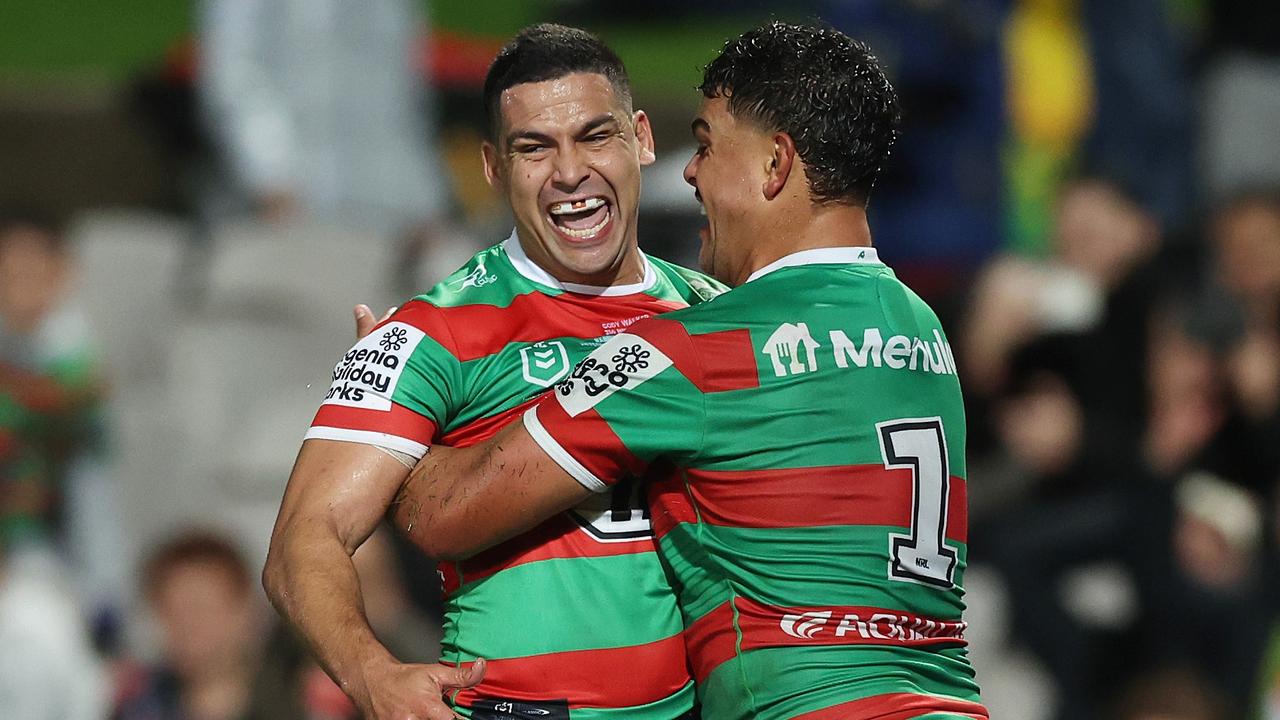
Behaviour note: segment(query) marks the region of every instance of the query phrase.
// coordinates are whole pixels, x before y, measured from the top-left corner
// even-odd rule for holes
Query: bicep
[[[304,442],[287,485],[275,531],[277,537],[284,531],[318,524],[338,537],[350,553],[373,532],[410,470],[395,458],[371,445],[337,441],[312,439]]]

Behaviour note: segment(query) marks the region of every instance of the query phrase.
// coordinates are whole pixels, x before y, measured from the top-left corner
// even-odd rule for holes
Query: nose
[[[564,191],[572,191],[576,189],[586,180],[590,173],[590,169],[575,147],[571,146],[557,153],[555,163],[555,170],[551,181],[557,189]]]
[[[683,178],[687,183],[696,189],[697,187],[697,166],[699,157],[696,152],[687,163],[683,171]]]

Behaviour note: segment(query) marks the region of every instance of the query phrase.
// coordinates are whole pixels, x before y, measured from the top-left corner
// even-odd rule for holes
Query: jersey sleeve
[[[461,364],[450,350],[454,345],[451,332],[432,305],[414,300],[357,343],[339,359],[332,372],[332,383],[305,438],[335,440],[373,445],[399,451],[420,459],[450,415],[453,395],[461,385]]]
[[[579,363],[570,376],[523,415],[526,429],[547,454],[588,489],[601,493],[625,476],[639,475],[649,463],[661,457],[679,463],[698,453],[704,433],[704,399],[696,381],[698,366],[687,334],[679,323],[663,320],[651,320],[636,324],[631,331],[614,336]]]

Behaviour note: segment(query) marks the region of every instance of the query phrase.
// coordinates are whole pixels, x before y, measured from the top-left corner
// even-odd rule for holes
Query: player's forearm
[[[573,507],[591,493],[571,478],[538,447],[520,423],[515,423],[484,443],[463,449],[434,448],[416,467],[397,495],[393,519],[396,527],[429,556],[441,559],[463,559],[526,531],[560,511]]]
[[[376,638],[363,611],[357,574],[348,550],[334,532],[316,528],[282,528],[273,539],[263,577],[265,589],[274,606],[308,642],[320,664],[361,708],[369,707],[368,674],[395,662],[394,658]]]
[[[392,519],[395,527],[428,556],[440,560],[455,560],[469,557],[499,541],[501,528],[488,523],[467,527],[474,511],[472,506],[481,495],[475,486],[484,480],[479,470],[484,464],[488,448],[483,445],[453,450],[437,448],[423,459],[401,488],[395,501]]]

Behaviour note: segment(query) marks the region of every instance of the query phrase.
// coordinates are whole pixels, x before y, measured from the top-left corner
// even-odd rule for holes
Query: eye
[[[599,144],[608,140],[612,135],[608,133],[595,133],[586,137],[585,141],[592,144]]]
[[[547,149],[545,145],[534,143],[529,143],[525,144],[518,144],[513,147],[513,152],[522,155],[530,155],[538,153]]]

